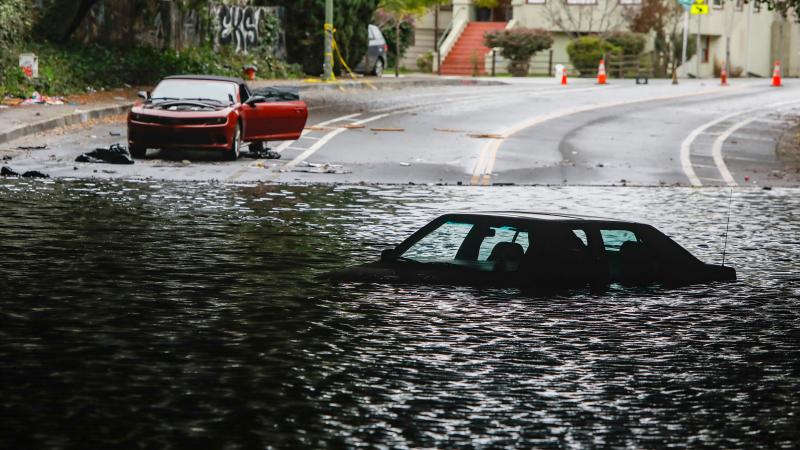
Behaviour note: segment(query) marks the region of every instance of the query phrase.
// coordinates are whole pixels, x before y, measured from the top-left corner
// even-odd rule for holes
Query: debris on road
[[[304,162],[304,166],[301,170],[296,168],[293,170],[297,172],[316,173],[343,174],[347,174],[353,172],[350,170],[345,168],[341,165],[328,163],[314,163]]]
[[[411,164],[407,162],[400,162],[399,164],[402,166],[406,167],[411,166]]]
[[[30,97],[21,101],[19,104],[22,105],[34,105],[38,104],[57,105],[63,105],[65,100],[61,97],[57,97],[43,96],[38,92],[34,91]]]
[[[377,131],[396,132],[404,132],[405,130],[404,128],[386,127],[377,127],[375,128],[370,128],[371,131]]]
[[[454,129],[450,128],[434,128],[434,131],[444,132],[455,133],[460,133],[467,132],[464,130]]]
[[[251,146],[248,152],[242,154],[242,156],[254,159],[281,159],[281,153],[275,151],[263,146],[260,148],[255,149]]]
[[[2,160],[5,161],[9,161],[13,159],[13,157],[9,155],[6,155],[2,157]]]
[[[47,148],[47,144],[43,144],[45,145],[33,146],[17,146],[16,148],[19,150],[42,150]]]
[[[364,125],[356,124],[347,124],[342,127],[342,128],[349,129],[358,129],[365,128],[365,126]]]
[[[485,133],[472,133],[467,135],[471,138],[482,139],[504,139],[504,136],[500,135],[501,134]]]
[[[109,131],[109,135],[115,137],[117,137],[121,136],[121,133],[117,132]]]
[[[108,148],[97,148],[93,151],[79,155],[75,160],[76,162],[93,163],[128,164],[134,164],[134,161],[126,147],[120,144],[113,144]]]
[[[4,165],[0,170],[0,176],[20,176],[26,178],[49,178],[49,175],[43,173],[38,171],[27,171],[21,174],[21,175],[12,169]]]

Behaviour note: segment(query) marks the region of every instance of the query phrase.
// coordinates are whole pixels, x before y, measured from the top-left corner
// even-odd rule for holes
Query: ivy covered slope
[[[34,91],[49,95],[64,95],[106,88],[120,87],[124,85],[152,85],[164,76],[185,73],[197,73],[230,76],[242,76],[242,66],[258,61],[259,75],[264,78],[289,78],[301,76],[299,69],[276,59],[234,53],[229,47],[214,50],[209,47],[191,48],[179,51],[142,46],[128,48],[123,51],[98,45],[87,45],[77,44],[57,45],[45,42],[27,43],[24,48],[37,54],[39,58],[39,79],[28,80],[15,63],[3,64],[0,87],[0,95],[28,96]]]

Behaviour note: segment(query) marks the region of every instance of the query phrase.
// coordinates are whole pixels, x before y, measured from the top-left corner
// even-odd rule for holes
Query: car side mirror
[[[148,91],[140,91],[137,93],[138,97],[139,97],[145,100],[148,100],[150,97],[150,92]]]
[[[395,248],[389,248],[391,249],[386,249],[382,250],[380,258],[381,261],[391,261],[395,260],[397,256],[397,252]]]
[[[252,107],[253,107],[258,103],[265,102],[266,100],[263,96],[257,95],[250,97],[246,102],[246,104]]]

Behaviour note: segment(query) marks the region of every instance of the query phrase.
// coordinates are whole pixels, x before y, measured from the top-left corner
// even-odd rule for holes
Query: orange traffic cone
[[[604,61],[605,60],[601,59],[599,64],[598,71],[597,80],[597,84],[602,85],[606,84],[607,79]]]
[[[567,85],[568,83],[567,74],[567,70],[565,67],[562,72],[561,85]]]
[[[723,66],[721,70],[720,80],[721,82],[721,86],[727,86],[728,84],[728,77],[727,72],[725,67]]]
[[[780,61],[776,61],[774,67],[772,81],[772,86],[777,87],[783,86],[782,85],[781,76]]]

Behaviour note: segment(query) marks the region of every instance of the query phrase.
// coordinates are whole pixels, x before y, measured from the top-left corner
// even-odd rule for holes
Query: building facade
[[[441,65],[443,74],[469,74],[490,72],[491,62],[489,50],[477,44],[476,34],[482,35],[483,29],[475,24],[482,22],[495,22],[494,29],[520,27],[548,29],[554,36],[552,51],[538,53],[531,64],[531,73],[546,75],[556,63],[571,67],[566,49],[568,42],[578,34],[600,34],[612,31],[629,31],[630,18],[642,4],[642,0],[501,0],[497,8],[487,10],[475,7],[470,0],[453,0],[452,4],[430,12],[417,21],[414,44],[405,55],[402,65],[413,70],[419,57],[429,52],[433,54],[435,68]],[[783,76],[800,76],[800,26],[795,22],[752,2],[746,4],[741,0],[708,0],[710,4],[708,15],[688,15],[689,38],[696,42],[699,29],[699,51],[678,70],[680,75],[707,78],[718,74],[729,50],[731,75],[771,77],[774,61],[781,60]],[[682,32],[685,21],[680,12],[672,17],[669,31]],[[650,34],[645,52],[653,51],[655,33]],[[503,63],[495,58],[498,72],[503,70]]]

